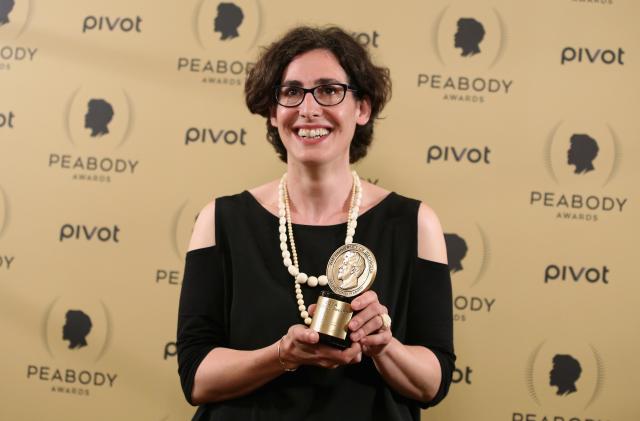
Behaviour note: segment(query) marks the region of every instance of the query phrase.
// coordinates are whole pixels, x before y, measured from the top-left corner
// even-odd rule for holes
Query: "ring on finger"
[[[385,313],[383,313],[379,314],[380,317],[382,322],[382,326],[381,330],[388,330],[391,326],[392,321],[389,315]]]

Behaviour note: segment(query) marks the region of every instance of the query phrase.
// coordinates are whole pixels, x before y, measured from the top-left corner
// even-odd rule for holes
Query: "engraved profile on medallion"
[[[584,174],[595,169],[593,162],[597,156],[599,151],[599,147],[595,139],[586,134],[573,134],[570,139],[570,148],[567,152],[567,164],[575,166],[574,174]]]
[[[88,103],[88,109],[85,115],[85,128],[91,129],[91,137],[101,136],[109,133],[108,126],[114,115],[114,111],[112,105],[104,99],[91,99]]]
[[[90,318],[87,314],[80,310],[67,310],[65,318],[65,323],[62,330],[62,339],[69,341],[68,349],[78,349],[87,346],[86,338],[90,332],[92,327],[92,323]]]
[[[0,0],[0,26],[1,26],[10,22],[9,17],[9,15],[13,9],[15,4],[14,0]]]
[[[481,52],[479,45],[485,37],[485,30],[482,24],[474,18],[460,18],[457,23],[457,31],[454,36],[454,48],[462,48],[461,56],[466,57],[472,56]]]
[[[359,253],[351,251],[347,251],[342,257],[341,263],[338,269],[337,279],[341,281],[340,288],[347,289],[357,288],[358,284],[358,278],[364,273],[365,267],[365,260]]]
[[[575,383],[580,377],[582,370],[581,366],[578,360],[569,355],[558,354],[553,357],[553,367],[549,374],[549,385],[558,387],[556,394],[560,396],[565,396],[577,391]]]
[[[233,3],[219,3],[217,10],[217,15],[214,20],[214,32],[221,32],[221,40],[229,40],[239,36],[238,28],[242,23],[244,19],[244,14],[241,8]]]

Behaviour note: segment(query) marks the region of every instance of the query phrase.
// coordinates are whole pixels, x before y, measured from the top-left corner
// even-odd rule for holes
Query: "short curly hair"
[[[267,132],[267,140],[272,144],[282,161],[287,163],[287,153],[276,127],[272,125],[269,118],[273,109],[277,104],[275,100],[274,87],[280,83],[286,67],[298,55],[316,49],[324,49],[333,53],[347,75],[349,84],[354,86],[357,90],[356,94],[359,99],[367,98],[371,104],[371,116],[366,124],[357,126],[350,146],[349,155],[350,163],[356,162],[365,156],[372,141],[374,121],[391,97],[391,81],[388,69],[373,64],[369,52],[348,33],[338,27],[332,26],[323,28],[303,26],[292,29],[280,39],[263,49],[255,65],[248,74],[245,85],[245,101],[251,113],[258,114],[266,118]]]

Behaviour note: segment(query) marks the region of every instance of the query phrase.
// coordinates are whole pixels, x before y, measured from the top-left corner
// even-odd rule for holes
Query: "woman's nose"
[[[317,116],[321,114],[322,106],[316,101],[311,92],[307,92],[302,102],[299,106],[299,111],[301,116],[306,117]]]

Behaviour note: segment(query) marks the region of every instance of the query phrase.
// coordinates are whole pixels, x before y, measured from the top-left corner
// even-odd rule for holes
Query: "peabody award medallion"
[[[351,342],[348,336],[348,324],[352,317],[353,313],[350,303],[354,298],[369,289],[373,283],[377,272],[377,264],[373,253],[365,246],[355,243],[351,243],[342,246],[335,251],[328,262],[326,272],[329,287],[334,292],[323,291],[318,299],[312,322],[310,327],[319,333],[321,342],[344,348],[350,346]]]

